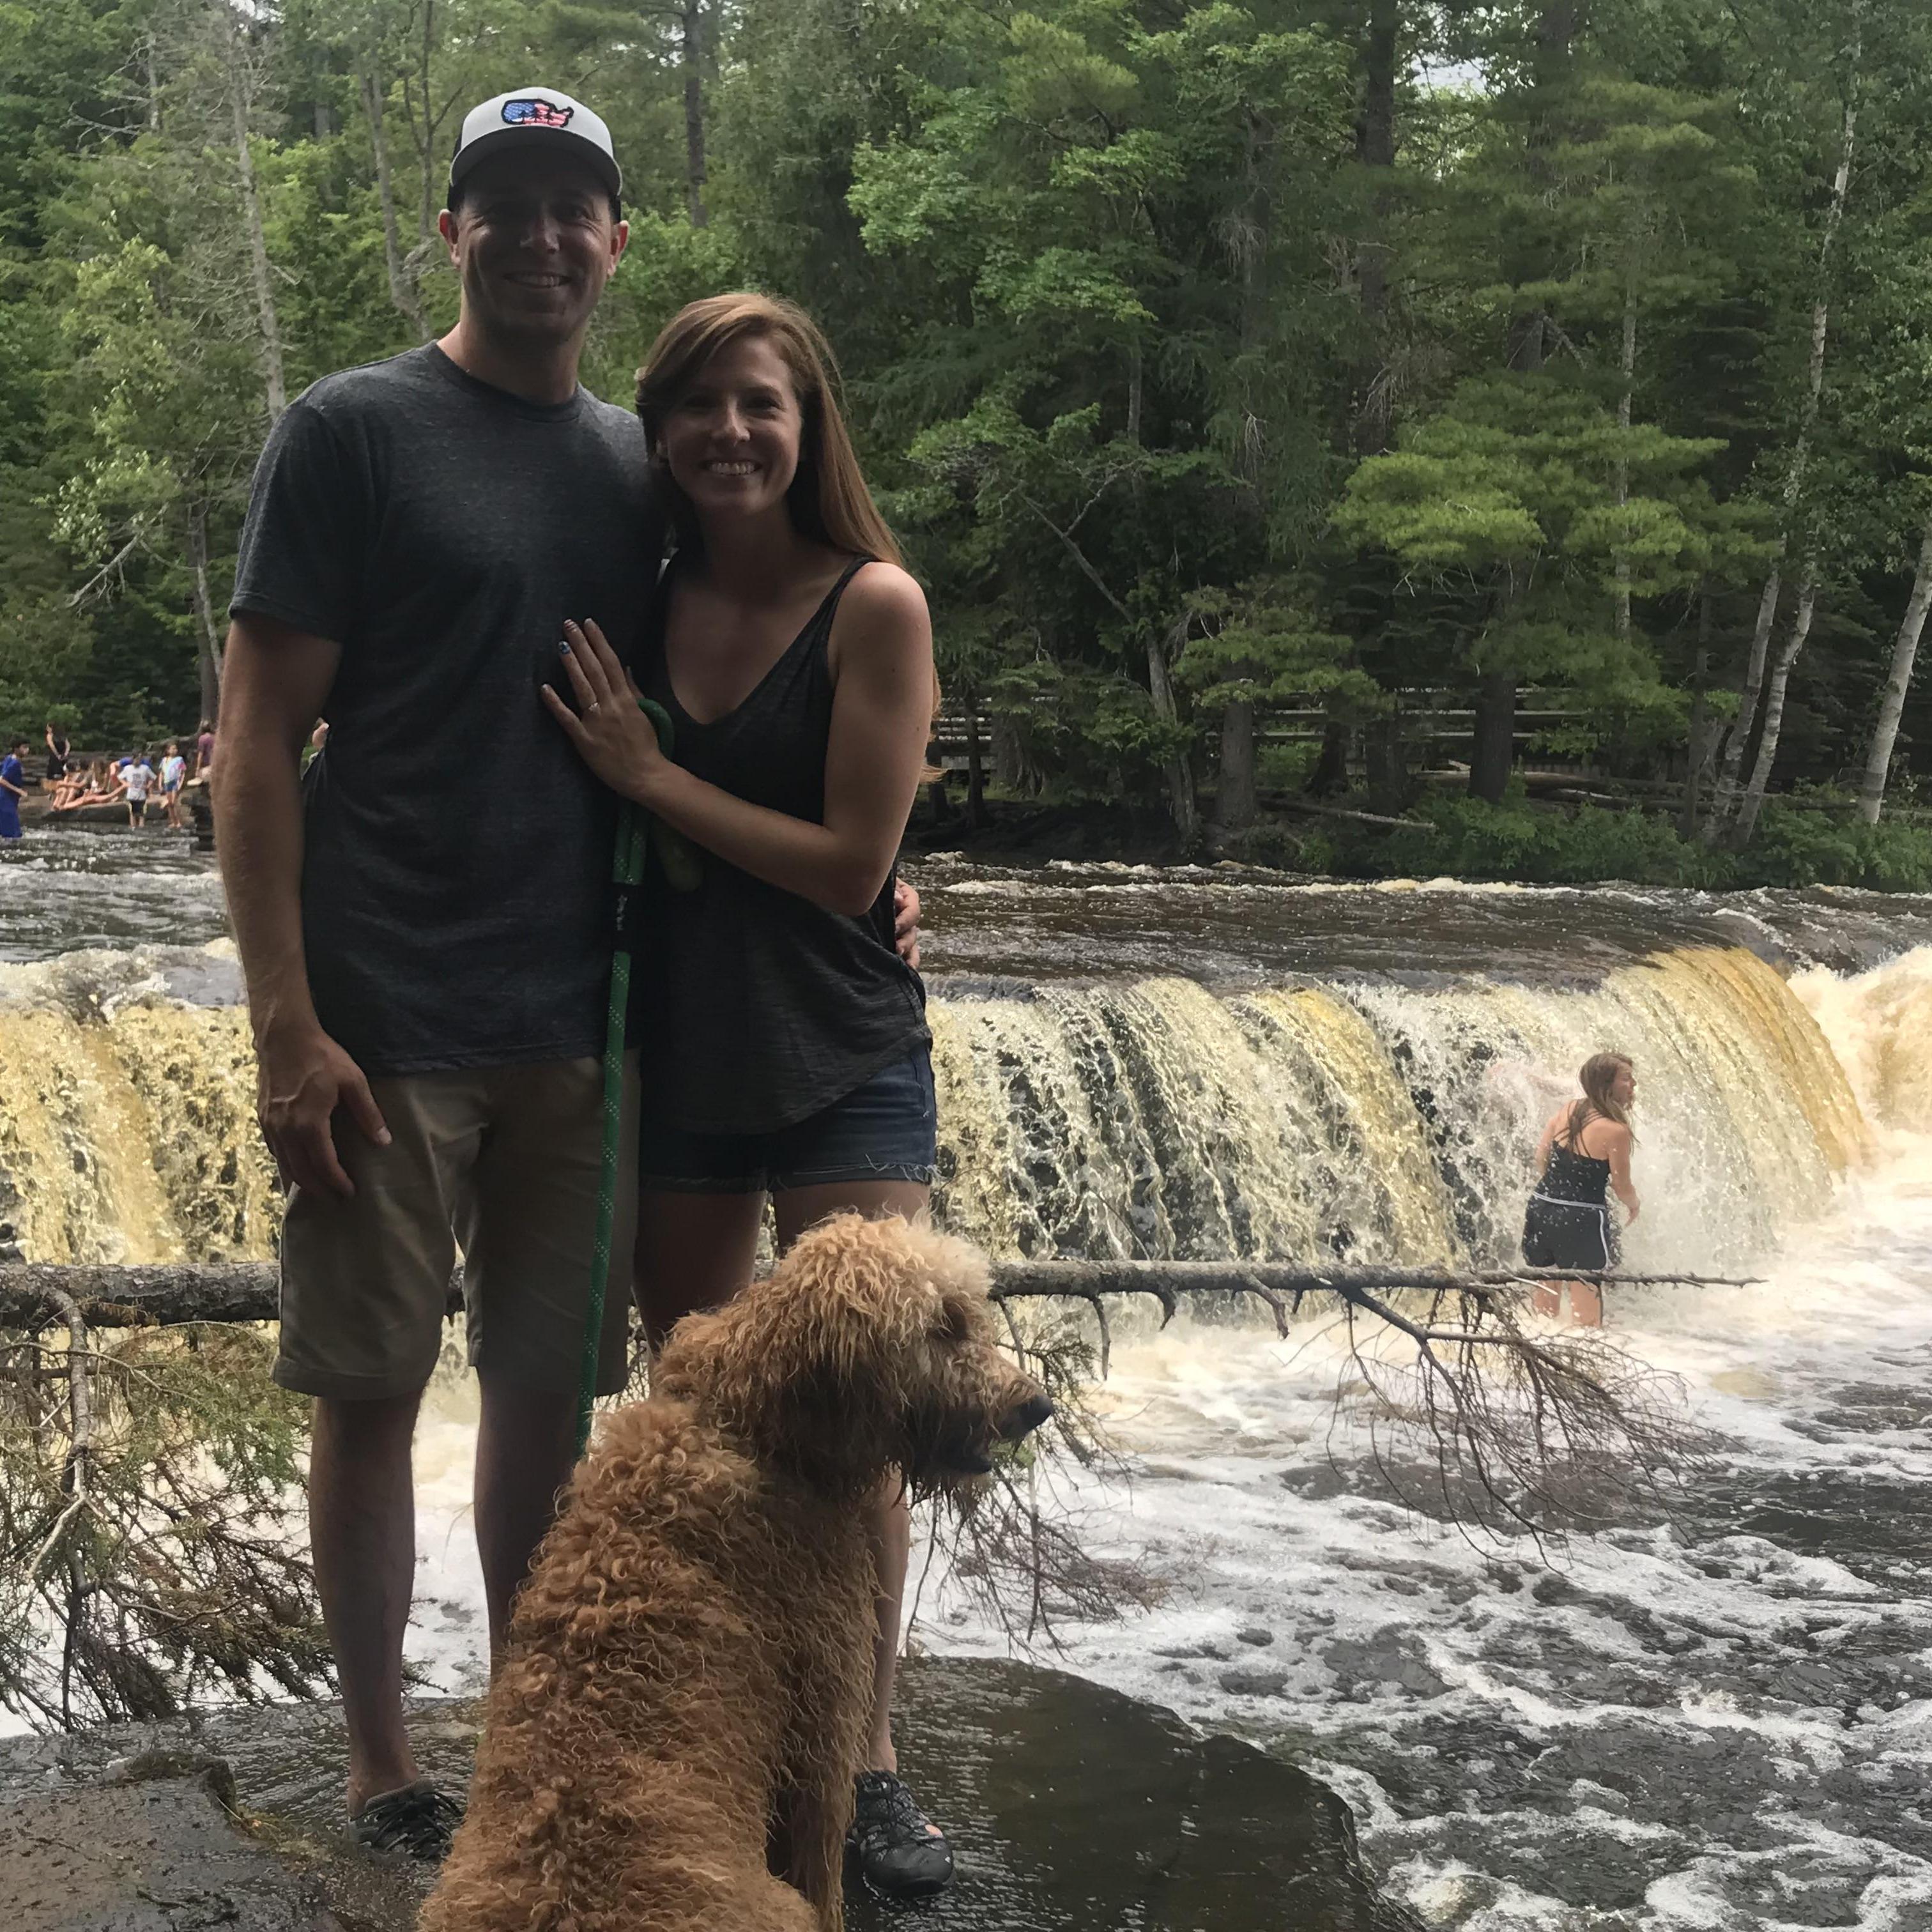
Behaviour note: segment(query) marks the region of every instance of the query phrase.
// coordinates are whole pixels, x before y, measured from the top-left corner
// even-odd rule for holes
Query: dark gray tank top
[[[632,1021],[633,1042],[641,1049],[646,1113],[688,1131],[711,1133],[771,1132],[824,1108],[928,1039],[922,983],[893,947],[893,877],[864,916],[843,916],[761,880],[706,852],[700,886],[689,894],[670,890],[654,860],[650,872]],[[694,721],[678,702],[666,668],[664,630],[674,562],[658,582],[642,640],[640,686],[674,720],[676,761],[696,776],[748,802],[814,823],[823,823],[824,778],[834,689],[826,655],[833,616],[844,589],[868,559],[849,566],[782,657],[740,706],[710,724]]]

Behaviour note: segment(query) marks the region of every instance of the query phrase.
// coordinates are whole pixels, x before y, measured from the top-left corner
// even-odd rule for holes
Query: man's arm
[[[299,778],[302,750],[334,681],[341,646],[256,613],[234,619],[225,656],[222,692],[223,754],[212,776],[220,863],[244,980],[259,1065],[259,1118],[272,1152],[290,1183],[347,1195],[355,1191],[335,1153],[332,1118],[339,1107],[374,1141],[386,1144],[388,1136],[362,1070],[322,1029],[312,1001],[303,944],[300,898],[304,836]]]

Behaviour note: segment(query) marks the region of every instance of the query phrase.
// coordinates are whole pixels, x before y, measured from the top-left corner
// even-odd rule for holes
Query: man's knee
[[[409,1453],[423,1390],[421,1387],[398,1395],[365,1399],[318,1396],[313,1398],[311,1416],[311,1454],[334,1461],[378,1461]]]

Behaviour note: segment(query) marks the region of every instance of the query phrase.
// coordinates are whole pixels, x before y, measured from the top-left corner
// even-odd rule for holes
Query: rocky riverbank
[[[955,1888],[920,1919],[986,1932],[1408,1932],[1412,1922],[1376,1895],[1359,1865],[1348,1807],[1316,1780],[1243,1742],[1197,1736],[1167,1713],[1060,1673],[1017,1664],[926,1660],[908,1666],[899,1727],[902,1762],[953,1838],[959,1866]],[[213,1714],[181,1725],[153,1725],[0,1743],[0,1922],[29,1932],[407,1932],[421,1896],[421,1874],[355,1850],[338,1822],[343,1770],[339,1717],[333,1705],[308,1705]],[[454,1784],[466,1779],[476,1736],[475,1706],[427,1700],[414,1707],[412,1729],[426,1772]],[[872,1932],[898,1915],[855,1894],[848,1914],[854,1932]]]

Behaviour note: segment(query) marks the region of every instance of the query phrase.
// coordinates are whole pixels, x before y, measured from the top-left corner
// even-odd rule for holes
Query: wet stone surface
[[[898,1728],[902,1767],[954,1844],[958,1872],[952,1891],[929,1906],[896,1909],[850,1889],[847,1923],[857,1932],[910,1922],[988,1932],[1408,1932],[1414,1922],[1376,1897],[1357,1864],[1348,1808],[1318,1781],[1233,1738],[1198,1737],[1167,1714],[1061,1674],[1014,1664],[926,1661],[908,1666]],[[339,1816],[343,1766],[339,1715],[331,1705],[211,1715],[188,1733],[153,1726],[0,1744],[0,1925],[25,1932],[407,1932],[427,1880],[419,1870],[362,1854],[349,1844]],[[411,1731],[427,1774],[460,1786],[473,1752],[475,1706],[436,1701],[416,1707]]]

